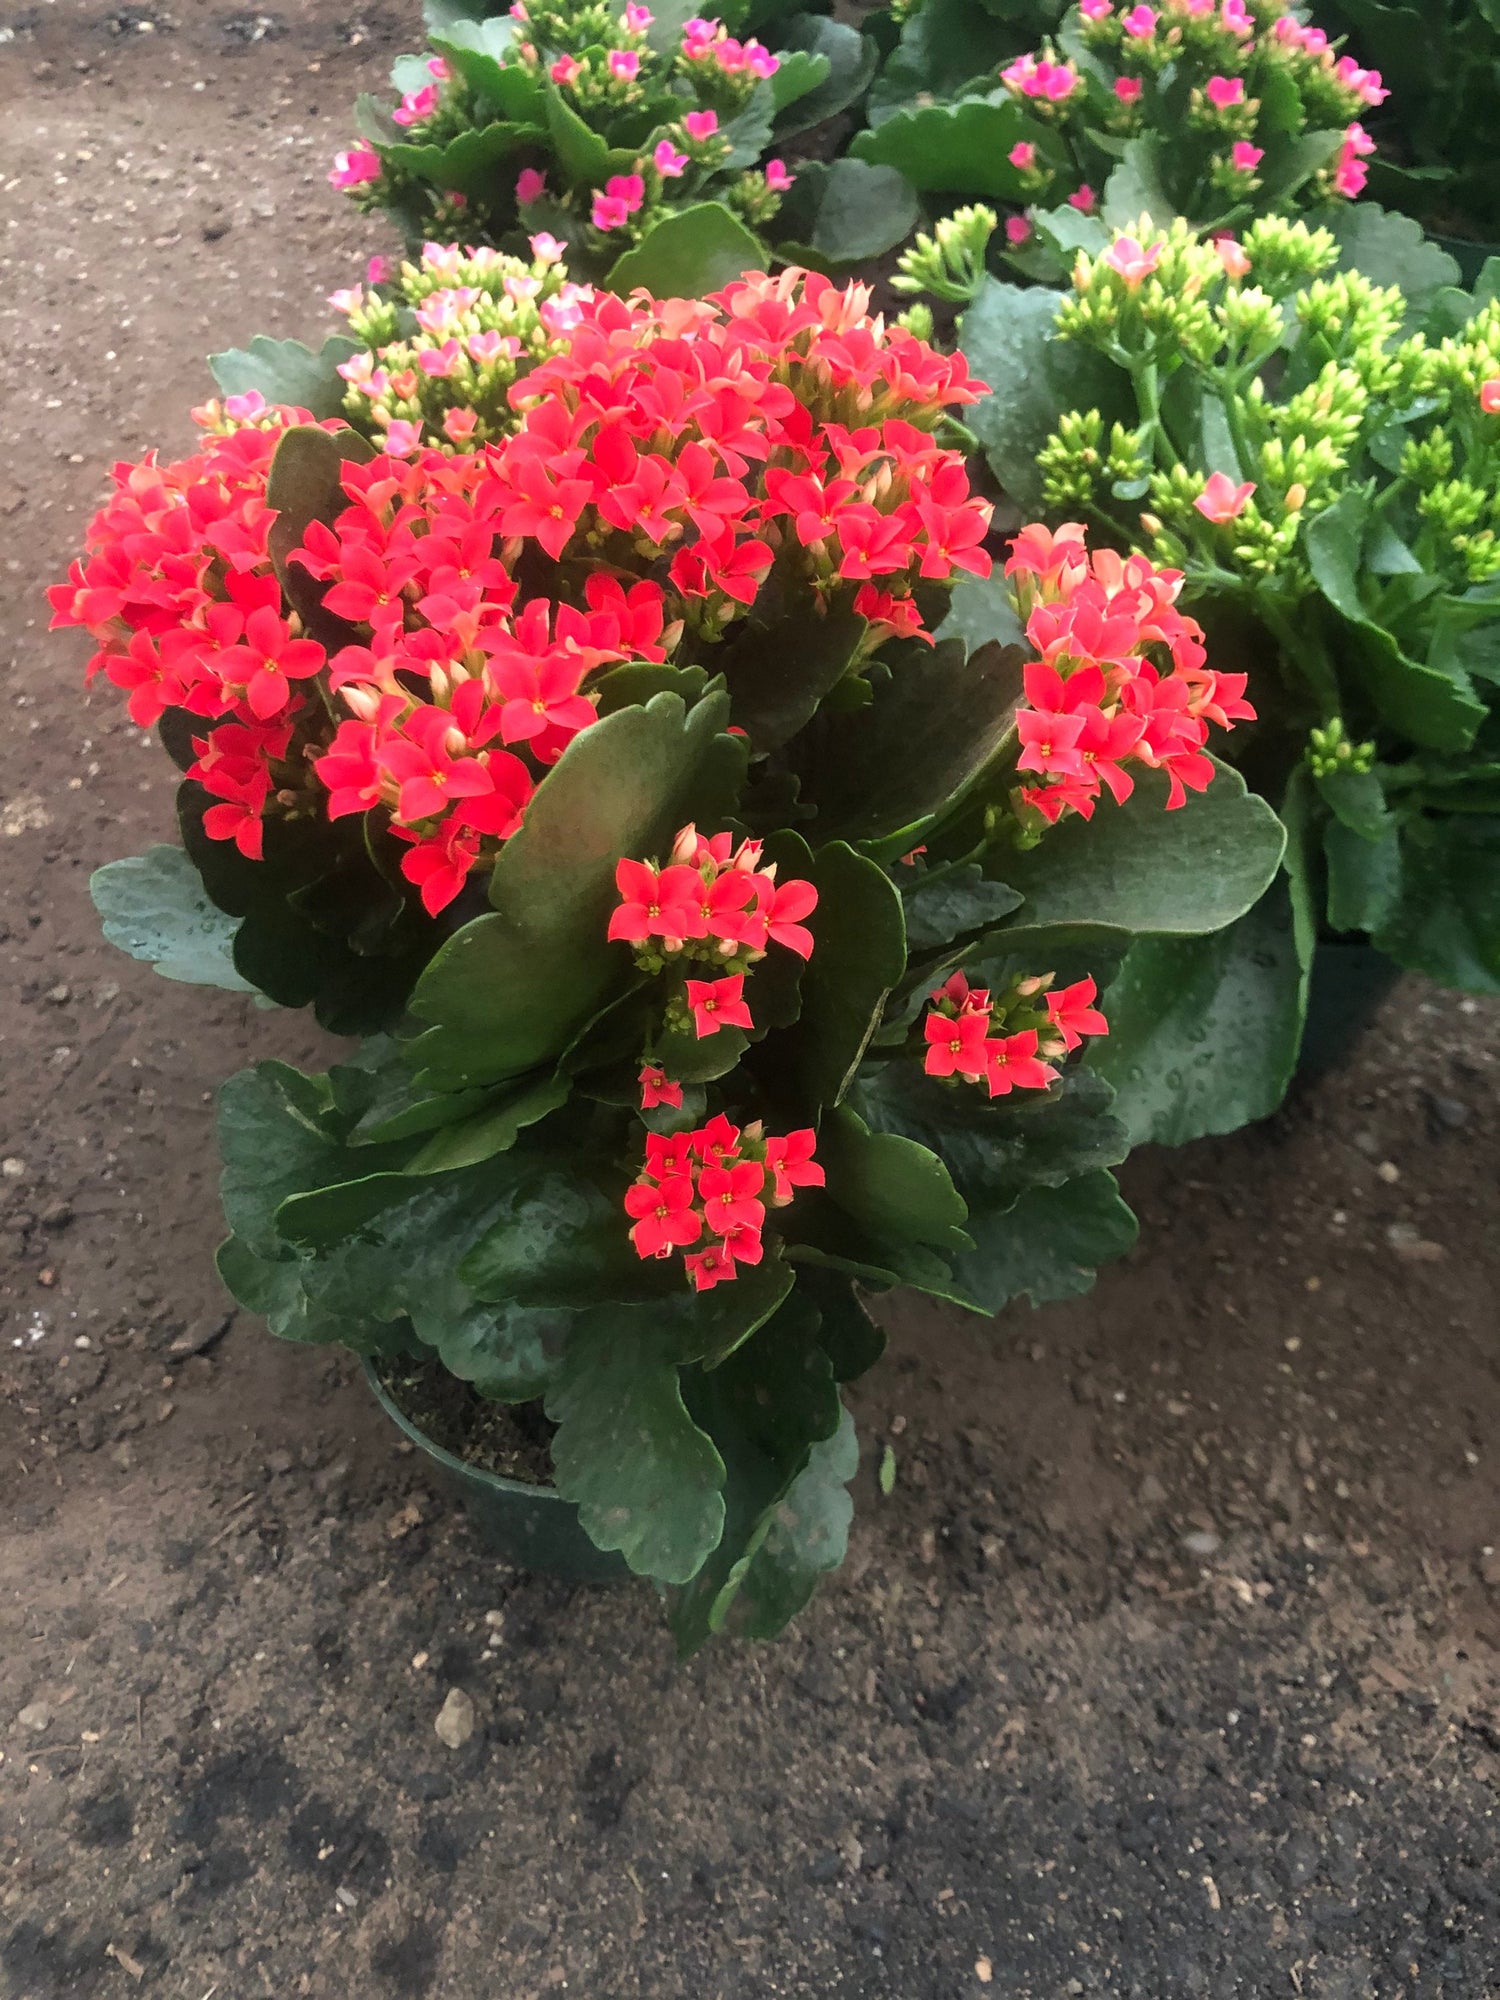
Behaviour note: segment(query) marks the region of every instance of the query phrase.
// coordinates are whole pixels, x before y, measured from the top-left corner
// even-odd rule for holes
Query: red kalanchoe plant
[[[100,869],[93,886],[109,935],[168,974],[305,1006],[362,1045],[323,1076],[264,1062],[222,1089],[226,1284],[285,1338],[346,1344],[385,1369],[438,1365],[488,1399],[541,1404],[558,1486],[596,1542],[671,1588],[679,1643],[780,1627],[842,1551],[857,1452],[840,1388],[880,1353],[867,1299],[905,1283],[983,1313],[1078,1292],[1134,1232],[1109,1172],[1126,1141],[1088,1056],[1124,946],[1138,933],[1207,934],[1241,915],[1279,863],[1281,828],[1203,748],[1238,696],[1173,609],[1173,579],[1023,536],[1016,565],[1034,652],[948,635],[993,602],[988,518],[942,425],[977,393],[962,362],[869,315],[865,293],[796,272],[743,278],[709,300],[575,297],[508,388],[509,429],[482,368],[472,374],[486,423],[466,426],[461,371],[432,445],[391,405],[381,438],[243,392],[203,413],[212,435],[181,465],[124,467],[54,611],[97,637],[96,666],[180,760],[182,843]],[[1096,726],[1114,733],[1091,787],[1086,758]]]

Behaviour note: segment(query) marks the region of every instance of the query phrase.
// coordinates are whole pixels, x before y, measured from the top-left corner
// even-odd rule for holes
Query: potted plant
[[[1213,932],[1261,896],[1284,845],[1275,816],[1204,748],[1211,731],[1246,713],[1238,680],[1211,669],[1170,574],[1101,554],[1080,573],[1031,530],[1009,558],[1028,611],[1024,646],[933,640],[956,576],[988,577],[987,518],[943,425],[979,393],[964,364],[869,316],[864,292],[793,272],[747,276],[708,301],[575,295],[551,351],[513,386],[514,428],[378,453],[354,428],[250,395],[200,412],[208,434],[186,461],[124,467],[55,606],[57,623],[90,628],[101,673],[184,766],[178,845],[105,866],[94,880],[107,935],[169,976],[253,990],[359,1041],[321,1075],[263,1061],[220,1093],[226,1283],[280,1335],[364,1354],[409,1422],[466,1384],[477,1430],[510,1404],[549,1445],[555,1491],[593,1544],[672,1589],[678,1640],[778,1629],[842,1552],[856,1451],[841,1392],[881,1351],[869,1300],[903,1283],[982,1312],[1076,1293],[1135,1233],[1109,1171],[1127,1148],[1108,1085],[1077,1058],[1106,1028],[1094,999],[1134,937]],[[1063,682],[1089,695],[1091,731],[1065,784],[1047,762],[1047,714]]]
[[[1062,282],[1085,220],[1103,210],[1119,221],[1146,209],[1163,218],[1181,215],[1208,231],[1235,230],[1256,214],[1345,202],[1363,190],[1373,145],[1359,120],[1388,95],[1378,74],[1339,54],[1326,35],[1266,0],[1171,0],[1161,7],[1083,0],[1058,20],[1055,8],[992,9],[980,0],[927,0],[909,19],[902,41],[869,96],[869,127],[851,142],[856,159],[899,169],[942,225],[956,202],[1001,203],[1005,214],[993,248],[1003,262],[1032,280]],[[958,289],[929,244],[908,277],[927,276],[938,295],[967,303],[983,274],[981,237],[978,275]]]
[[[1121,1086],[1118,1108],[1135,1137],[1180,1139],[1229,1128],[1275,1108],[1296,1062],[1318,938],[1372,943],[1388,960],[1469,992],[1500,992],[1500,920],[1493,888],[1500,849],[1500,310],[1489,286],[1472,298],[1440,280],[1456,274],[1439,252],[1409,264],[1409,291],[1334,265],[1332,235],[1302,223],[1262,217],[1238,239],[1203,243],[1181,222],[1163,230],[1146,221],[1079,256],[1061,303],[993,283],[963,323],[975,368],[1026,369],[1032,402],[1020,410],[993,397],[969,414],[999,475],[1055,520],[1085,521],[1119,546],[1183,571],[1182,601],[1205,626],[1216,659],[1244,663],[1258,720],[1233,738],[1231,756],[1288,825],[1285,870],[1259,905],[1207,947],[1141,943],[1108,995],[1112,1036],[1097,1065]]]
[[[509,248],[542,231],[566,243],[575,274],[625,293],[635,286],[697,294],[780,255],[827,266],[872,257],[901,239],[915,220],[915,205],[896,174],[862,167],[815,167],[800,187],[784,156],[794,141],[848,106],[868,85],[877,57],[871,41],[824,13],[765,10],[774,49],[742,25],[745,7],[730,8],[733,23],[632,3],[619,8],[590,0],[519,0],[508,12],[476,17],[447,5],[430,9],[429,51],[397,61],[393,78],[400,102],[360,99],[358,141],[337,155],[329,178],[365,209],[383,209],[399,224],[412,248],[432,237]]]

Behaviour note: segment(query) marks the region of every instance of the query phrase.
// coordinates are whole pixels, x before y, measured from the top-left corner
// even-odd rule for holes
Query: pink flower
[[[1242,38],[1252,36],[1255,30],[1255,23],[1245,4],[1245,0],[1222,0],[1221,21],[1226,30]]]
[[[443,432],[453,444],[464,445],[478,426],[478,414],[471,409],[454,407],[445,412],[443,420]]]
[[[231,394],[224,398],[224,412],[227,417],[236,422],[248,421],[261,414],[267,407],[264,395],[258,390],[253,389],[239,394]]]
[[[582,73],[582,64],[574,57],[564,54],[555,60],[549,70],[549,78],[560,87],[572,85]]]
[[[373,148],[361,141],[357,146],[335,154],[333,166],[328,176],[329,182],[338,189],[350,189],[379,179],[382,171],[380,158]]]
[[[1246,173],[1254,173],[1264,156],[1264,151],[1245,141],[1236,141],[1232,147],[1231,158],[1234,170]]]
[[[366,282],[371,285],[378,285],[388,282],[394,275],[394,261],[385,255],[377,254],[371,256],[367,263]]]
[[[1153,37],[1160,16],[1141,0],[1121,21],[1126,34],[1134,39],[1148,40]]]
[[[1021,172],[1028,172],[1035,166],[1036,152],[1035,144],[1023,141],[1017,143],[1010,151],[1009,162]]]
[[[634,0],[628,0],[624,13],[624,24],[627,31],[634,33],[644,33],[653,23],[655,17],[650,9]]]
[[[1338,81],[1357,94],[1366,104],[1375,105],[1384,101],[1391,93],[1382,86],[1381,72],[1362,68],[1348,55],[1339,58],[1334,67],[1334,74]]]
[[[398,458],[410,457],[421,445],[422,423],[393,419],[386,429],[384,449],[388,455]]]
[[[1487,414],[1500,414],[1500,376],[1486,380],[1480,387],[1479,398],[1481,411]]]
[[[515,199],[518,205],[525,206],[542,199],[547,190],[545,173],[533,168],[524,168],[518,176],[515,188]]]
[[[1139,101],[1143,92],[1143,83],[1141,79],[1132,77],[1119,77],[1114,84],[1114,93],[1121,104],[1133,104]]]
[[[1243,278],[1251,269],[1251,260],[1243,247],[1236,238],[1227,233],[1212,238],[1213,246],[1219,257],[1227,276],[1233,279]]]
[[[685,131],[692,140],[702,142],[714,136],[718,128],[717,113],[711,109],[686,113],[682,121]]]
[[[1070,205],[1083,214],[1088,215],[1093,213],[1097,204],[1097,198],[1095,192],[1089,184],[1085,183],[1067,198]]]
[[[1111,0],[1080,0],[1080,11],[1085,20],[1092,21],[1102,20],[1112,13]]]
[[[1102,253],[1101,261],[1117,273],[1132,290],[1155,270],[1165,245],[1163,241],[1156,241],[1145,247],[1132,236],[1121,235]]]
[[[1021,215],[1010,215],[1005,222],[1005,232],[1008,243],[1013,247],[1019,247],[1027,242],[1033,234],[1032,225],[1026,217]]]
[[[638,75],[640,67],[640,54],[633,50],[612,50],[608,57],[608,67],[612,76],[621,81],[634,81]]]
[[[534,260],[545,266],[550,266],[561,261],[567,245],[547,232],[540,232],[530,237],[529,244]]]
[[[792,186],[795,178],[786,168],[784,162],[778,158],[767,162],[765,170],[765,181],[769,190],[778,193],[784,192]]]
[[[653,155],[653,162],[658,173],[664,178],[676,178],[682,175],[689,163],[689,156],[678,151],[668,138],[658,142]]]
[[[1224,110],[1243,103],[1245,94],[1243,77],[1210,76],[1205,88],[1205,95],[1210,105],[1219,110]]]
[[[410,126],[431,117],[438,108],[439,94],[436,84],[429,84],[416,91],[406,93],[392,115],[395,122],[403,126]]]
[[[1241,514],[1255,488],[1254,482],[1246,482],[1238,486],[1223,473],[1216,471],[1208,479],[1201,493],[1192,504],[1206,520],[1216,525],[1223,525]]]
[[[1335,191],[1349,199],[1356,198],[1363,190],[1368,177],[1368,170],[1362,161],[1376,150],[1374,142],[1358,122],[1353,122],[1346,129],[1343,145],[1335,165],[1333,181]]]

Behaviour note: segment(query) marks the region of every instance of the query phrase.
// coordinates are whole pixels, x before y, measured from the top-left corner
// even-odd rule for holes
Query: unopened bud
[[[1307,490],[1304,484],[1297,482],[1289,488],[1285,500],[1285,508],[1288,513],[1294,513],[1299,512],[1305,503],[1307,496]]]
[[[1153,536],[1160,535],[1163,531],[1163,524],[1158,516],[1148,512],[1143,512],[1139,517],[1142,528],[1146,534]]]
[[[355,684],[347,684],[340,691],[341,697],[354,715],[363,721],[373,721],[378,713],[379,697],[375,690]]]
[[[698,849],[698,837],[695,824],[689,823],[678,834],[673,844],[670,859],[674,865],[691,865],[695,860]]]

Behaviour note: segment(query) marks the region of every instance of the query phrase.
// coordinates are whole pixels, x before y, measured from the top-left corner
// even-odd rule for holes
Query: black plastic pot
[[[372,1392],[391,1421],[433,1464],[439,1482],[460,1498],[480,1542],[510,1566],[581,1582],[623,1581],[630,1573],[619,1553],[600,1551],[580,1524],[577,1505],[564,1499],[554,1488],[510,1479],[470,1465],[428,1439],[390,1397],[368,1358],[363,1369]]]
[[[1312,962],[1306,1018],[1298,1063],[1298,1077],[1312,1081],[1343,1067],[1350,1060],[1379,1008],[1401,976],[1401,966],[1364,939],[1319,940]]]

